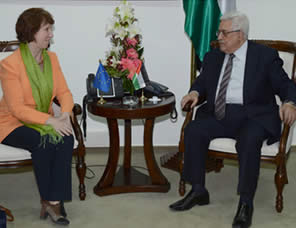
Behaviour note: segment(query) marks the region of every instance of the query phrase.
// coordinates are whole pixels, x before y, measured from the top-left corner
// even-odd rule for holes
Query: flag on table
[[[217,39],[216,34],[219,27],[220,18],[223,13],[236,9],[236,0],[183,0],[183,6],[185,13],[185,23],[184,28],[191,40],[195,49],[197,55],[202,62],[205,53],[210,50],[210,42]]]
[[[144,81],[143,77],[141,73],[142,62],[140,62],[140,63],[132,79],[132,80],[135,90],[137,90],[141,88],[144,88],[146,85]]]
[[[94,79],[94,84],[93,84],[95,88],[99,89],[100,91],[107,92],[109,91],[111,84],[111,80],[110,76],[109,76],[101,62],[100,62],[96,75]]]

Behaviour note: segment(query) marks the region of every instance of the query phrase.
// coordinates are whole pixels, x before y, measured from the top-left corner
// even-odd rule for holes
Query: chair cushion
[[[31,153],[27,150],[17,148],[9,146],[2,144],[0,144],[0,162],[7,161],[17,161],[22,160],[31,159]]]
[[[73,147],[74,149],[77,148],[79,143],[78,140],[75,139],[75,136],[74,139],[74,146]],[[74,136],[74,132],[73,135]]]
[[[237,153],[235,147],[236,140],[229,138],[218,138],[211,141],[209,147],[210,150],[219,151],[229,153]],[[277,142],[271,145],[267,145],[267,141],[266,139],[263,143],[261,155],[266,156],[276,156],[276,155],[279,151],[279,142]],[[296,125],[296,121],[290,128],[289,134],[286,145],[286,153],[288,153],[291,147],[293,136],[294,129]],[[282,127],[283,129],[283,124]]]
[[[0,143],[0,162],[9,161],[17,161],[22,160],[31,159],[31,153],[27,150],[22,149],[10,146],[5,145]],[[74,147],[75,149],[78,145],[78,141],[76,140],[74,140]]]
[[[14,52],[0,52],[0,61],[13,53]]]
[[[210,144],[209,149],[212,150],[224,152],[229,153],[237,153],[235,149],[235,145],[236,141],[234,139],[226,138],[219,138],[211,141]],[[271,145],[268,145],[266,144],[267,140],[265,140],[262,147],[262,155],[267,156],[274,156],[278,153],[279,147],[279,142],[277,142]],[[286,149],[286,153],[289,151],[291,143],[289,144],[287,143]]]

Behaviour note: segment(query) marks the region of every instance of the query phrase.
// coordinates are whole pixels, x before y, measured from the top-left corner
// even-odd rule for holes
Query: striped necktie
[[[235,56],[234,54],[230,54],[229,57],[227,64],[226,64],[222,79],[221,81],[219,90],[218,95],[216,99],[215,106],[215,114],[217,119],[220,120],[225,116],[226,99],[226,95],[227,89],[231,76],[232,69],[233,63],[233,59]]]

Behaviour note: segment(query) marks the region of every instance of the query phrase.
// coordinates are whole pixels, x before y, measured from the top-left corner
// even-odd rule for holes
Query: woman
[[[20,48],[0,62],[0,76],[3,93],[3,96],[0,101],[0,142],[4,144],[29,150],[32,156],[33,167],[41,199],[41,208],[40,217],[45,220],[49,214],[54,223],[65,225],[69,224],[69,220],[67,219],[61,202],[65,200],[71,200],[72,195],[71,186],[71,165],[73,146],[73,142],[72,129],[70,119],[70,115],[74,104],[71,92],[68,88],[55,53],[46,50],[48,47],[53,36],[53,28],[54,20],[50,13],[41,8],[31,8],[24,11],[19,17],[16,24],[16,29],[17,37],[20,42]],[[51,105],[56,96],[61,106],[61,112],[60,116],[54,117]]]

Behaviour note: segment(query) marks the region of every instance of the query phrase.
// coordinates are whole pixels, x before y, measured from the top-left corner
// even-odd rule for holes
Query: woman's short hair
[[[231,12],[225,13],[225,14],[221,16],[220,20],[231,20],[232,22],[232,30],[241,30],[244,34],[245,39],[248,39],[249,27],[249,22],[248,17],[244,14],[238,11],[233,11]]]
[[[18,17],[15,28],[16,29],[17,39],[21,42],[29,42],[34,41],[34,37],[35,35],[39,30],[43,22],[44,23],[53,25],[54,24],[54,20],[51,14],[47,11],[41,8],[30,8],[26,10]]]

